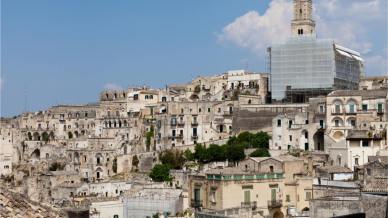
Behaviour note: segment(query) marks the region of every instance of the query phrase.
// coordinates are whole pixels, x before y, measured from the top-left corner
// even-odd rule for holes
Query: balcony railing
[[[272,201],[268,201],[268,208],[277,208],[282,207],[282,201],[280,200],[270,200]]]
[[[191,126],[198,126],[198,122],[197,121],[193,121],[191,124]]]
[[[383,115],[384,114],[384,110],[377,110],[377,114],[379,115]]]
[[[175,122],[170,122],[171,127],[172,126],[176,126],[178,124]]]
[[[183,127],[185,124],[185,122],[179,122],[176,124],[180,127]]]
[[[204,207],[203,206],[202,200],[199,200],[191,199],[191,207],[196,208]]]
[[[255,201],[253,202],[241,202],[241,208],[251,208],[252,210],[256,210],[257,208],[257,202]]]
[[[192,137],[190,137],[194,140],[198,139],[198,135],[192,135]]]

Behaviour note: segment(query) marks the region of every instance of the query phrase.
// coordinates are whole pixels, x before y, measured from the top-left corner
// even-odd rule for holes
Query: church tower
[[[312,0],[294,0],[293,6],[294,8],[294,18],[291,25],[292,29],[292,35],[296,36],[301,35],[308,35],[315,34],[315,22],[313,19],[313,5]]]

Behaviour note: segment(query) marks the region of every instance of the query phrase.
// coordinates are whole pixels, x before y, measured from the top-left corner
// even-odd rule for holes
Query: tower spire
[[[294,18],[292,21],[291,25],[292,29],[292,33],[294,36],[303,35],[308,35],[315,34],[315,22],[313,19],[313,4],[312,0],[294,0],[293,6],[294,8]]]

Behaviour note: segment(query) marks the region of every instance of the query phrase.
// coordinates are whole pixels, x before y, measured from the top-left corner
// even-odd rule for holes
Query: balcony
[[[184,127],[185,126],[185,122],[179,122],[177,123],[178,127]]]
[[[357,112],[355,111],[346,111],[346,115],[357,115]]]
[[[257,208],[257,202],[255,201],[253,202],[241,202],[241,208],[251,208],[252,210],[256,210]]]
[[[233,115],[233,111],[224,111],[223,114],[223,116],[232,116]]]
[[[194,135],[190,138],[192,138],[192,140],[197,140],[198,139],[198,135]]]
[[[197,121],[193,121],[191,124],[191,126],[196,127],[194,126],[198,126],[198,122]]]
[[[344,114],[343,111],[339,110],[335,110],[330,113],[333,115],[343,115]]]
[[[197,200],[191,199],[191,207],[196,208],[204,207],[203,206],[202,200]]]
[[[384,113],[384,111],[382,110],[377,110],[377,115],[383,115]]]
[[[172,126],[176,126],[178,124],[175,122],[170,122],[171,127]]]
[[[272,201],[268,201],[268,208],[278,208],[282,207],[282,201],[280,200],[270,200]]]

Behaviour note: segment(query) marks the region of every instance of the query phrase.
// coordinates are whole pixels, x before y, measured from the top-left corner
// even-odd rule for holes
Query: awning
[[[351,58],[353,58],[352,55],[349,54],[349,53],[342,51],[338,49],[336,49],[337,52],[344,56]]]
[[[354,55],[352,55],[354,59],[355,59],[361,62],[365,62],[364,61],[361,57]]]

